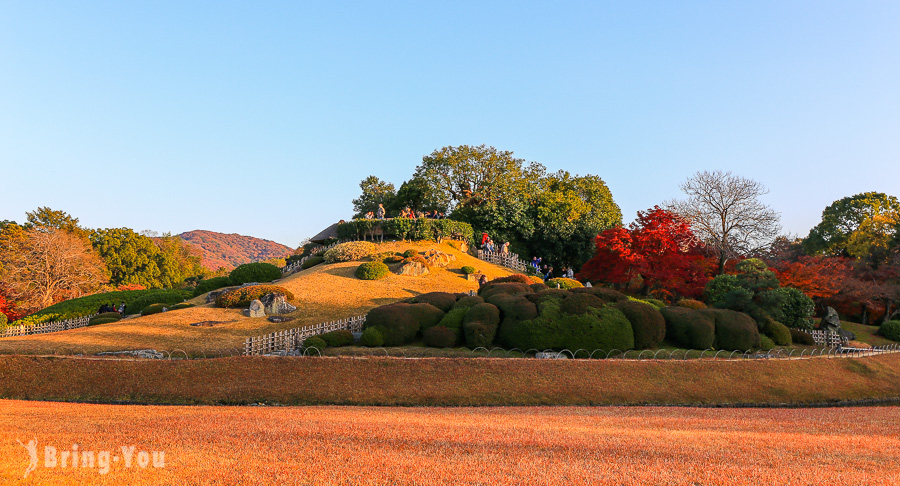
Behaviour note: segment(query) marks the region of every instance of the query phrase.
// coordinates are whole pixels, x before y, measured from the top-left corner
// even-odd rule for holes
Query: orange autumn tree
[[[672,212],[655,206],[650,210],[637,213],[637,219],[626,228],[619,227],[606,230],[595,238],[596,255],[583,265],[578,279],[623,286],[639,276],[643,281],[641,294],[669,298],[680,296],[697,298],[701,296],[712,271],[713,263],[703,255],[701,244],[692,231],[689,222]]]

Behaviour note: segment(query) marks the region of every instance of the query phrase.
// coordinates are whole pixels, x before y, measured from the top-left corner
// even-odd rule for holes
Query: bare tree
[[[88,240],[59,229],[39,226],[26,230],[19,227],[0,235],[0,279],[15,300],[22,302],[25,309],[32,311],[43,308],[65,299],[75,297],[97,290],[109,277],[103,260],[94,253]]]
[[[673,210],[689,220],[695,233],[704,240],[708,248],[713,251],[718,260],[718,274],[723,273],[726,262],[730,259],[757,251],[768,246],[780,232],[780,214],[757,199],[769,191],[759,182],[720,171],[703,171],[696,174],[680,185],[680,189],[688,196],[687,200],[669,202]]]

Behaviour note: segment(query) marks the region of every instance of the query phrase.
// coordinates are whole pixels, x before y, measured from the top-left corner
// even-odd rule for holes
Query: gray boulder
[[[827,307],[825,316],[822,319],[819,328],[823,330],[833,331],[837,332],[841,330],[841,325],[839,317],[837,312],[833,307]]]
[[[427,266],[419,262],[411,262],[405,264],[399,269],[397,273],[398,275],[413,276],[422,276],[430,274]]]
[[[265,308],[262,302],[258,299],[254,299],[251,303],[249,309],[245,310],[244,315],[251,318],[266,317]]]
[[[261,299],[262,304],[264,305],[265,313],[269,315],[276,315],[287,314],[297,310],[296,306],[291,305],[287,300],[284,294],[280,293],[270,293],[263,296]]]

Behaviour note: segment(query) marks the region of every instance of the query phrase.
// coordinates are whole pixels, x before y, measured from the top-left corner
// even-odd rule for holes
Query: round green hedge
[[[456,346],[458,339],[458,330],[450,329],[443,326],[435,326],[428,329],[423,332],[423,343],[427,346],[441,348]]]
[[[665,339],[666,327],[665,320],[657,308],[651,304],[629,300],[616,303],[614,306],[623,313],[631,324],[634,335],[634,345],[636,349],[645,349],[655,347]]]
[[[461,269],[462,273],[467,275],[476,273],[477,271],[473,266],[465,265],[467,266],[462,266]]]
[[[91,319],[89,323],[90,326],[116,322],[117,322],[121,320],[120,318],[103,318],[99,319]]]
[[[456,295],[448,292],[430,292],[415,296],[412,300],[413,303],[427,303],[432,305],[444,312],[448,312],[453,307],[457,300]]]
[[[163,312],[163,309],[168,307],[169,304],[159,303],[154,303],[143,308],[140,312],[141,316],[146,316],[155,314]]]
[[[355,273],[356,277],[362,280],[377,280],[382,279],[388,276],[390,272],[388,266],[381,262],[377,261],[375,262],[367,262],[362,264],[357,268]]]
[[[328,347],[328,345],[324,339],[318,335],[307,338],[303,343],[303,347],[308,349],[313,348],[317,349],[322,350]]]
[[[704,314],[697,310],[680,307],[666,307],[660,310],[666,322],[666,336],[677,344],[688,349],[706,350],[713,347],[716,336],[716,324],[713,316]]]
[[[900,341],[900,321],[893,320],[891,321],[886,321],[882,323],[879,330],[879,334],[888,339],[895,341]]]
[[[339,347],[353,344],[354,340],[351,330],[336,330],[320,335],[321,339],[330,347]]]
[[[307,269],[322,263],[326,260],[321,256],[317,255],[310,257],[301,264],[301,269]]]
[[[553,278],[546,281],[546,285],[550,288],[557,288],[564,289],[579,288],[584,287],[582,283],[576,280],[567,278],[563,278]]]
[[[413,249],[409,249],[405,251],[402,254],[403,257],[408,258],[418,255],[417,251]]]
[[[384,346],[384,340],[383,336],[379,330],[373,327],[371,327],[363,330],[360,340],[360,344],[364,346],[371,347]]]
[[[211,291],[230,286],[231,284],[228,276],[222,276],[220,277],[215,277],[199,281],[193,292],[195,297]]]
[[[270,282],[282,277],[281,270],[276,266],[269,263],[261,262],[250,263],[242,264],[230,272],[229,279],[232,285],[241,285],[245,283],[256,282]]]
[[[97,321],[102,320],[106,320],[106,322],[112,322],[116,321],[121,320],[122,316],[116,312],[105,312],[107,313],[102,313],[95,316],[90,319],[89,324],[93,325],[97,324]]]

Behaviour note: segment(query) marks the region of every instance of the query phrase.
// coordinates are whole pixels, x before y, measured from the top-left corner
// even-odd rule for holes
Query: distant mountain
[[[288,256],[292,254],[294,250],[284,245],[267,240],[235,234],[226,234],[202,230],[195,230],[176,235],[201,256],[201,265],[211,270],[216,270],[221,267],[231,270],[241,264]]]

